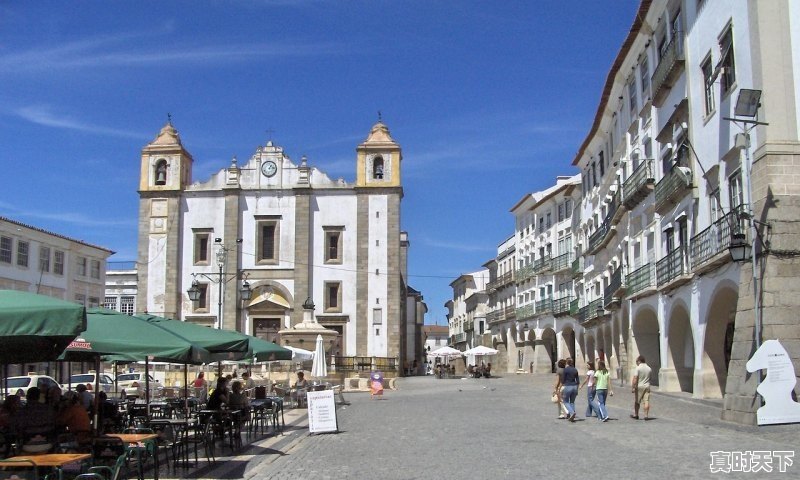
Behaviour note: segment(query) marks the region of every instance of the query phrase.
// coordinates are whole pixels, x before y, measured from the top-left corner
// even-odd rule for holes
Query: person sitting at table
[[[74,435],[78,446],[91,443],[91,428],[89,415],[85,408],[83,408],[79,395],[75,392],[67,392],[64,396],[64,401],[56,416],[56,426],[65,427],[67,431]]]
[[[0,431],[6,432],[6,431],[10,430],[12,419],[21,406],[20,397],[12,394],[6,397],[5,401],[0,406]]]
[[[54,385],[47,389],[43,388],[42,392],[45,399],[45,403],[49,405],[56,411],[61,407],[62,397],[62,391],[60,387]]]
[[[256,387],[255,382],[251,377],[250,372],[244,372],[242,375],[243,387],[244,393],[249,397],[253,396],[255,387]]]
[[[304,402],[308,387],[308,382],[305,378],[303,371],[297,371],[297,380],[294,385],[294,392],[292,392],[292,398],[298,405]]]
[[[98,420],[100,427],[100,431],[103,433],[108,433],[113,431],[117,431],[120,424],[120,414],[119,410],[115,404],[108,401],[107,395],[105,391],[100,391],[99,396],[99,411]]]
[[[491,376],[491,369],[492,365],[490,361],[486,366],[484,373],[484,377],[486,378],[490,378]]]
[[[88,390],[85,384],[78,384],[76,387],[76,393],[77,391],[82,406],[86,411],[91,413],[94,401],[92,394]]]
[[[241,420],[245,421],[249,418],[250,406],[250,399],[244,394],[243,387],[243,383],[240,381],[234,381],[232,384],[231,391],[228,397],[228,407],[232,410],[241,410],[242,412]]]
[[[37,387],[31,387],[28,391],[26,397],[26,405],[19,409],[12,419],[12,428],[23,442],[21,450],[25,453],[42,453],[50,451],[54,447],[55,435],[55,411],[48,405],[40,401],[42,391]]]
[[[223,405],[227,405],[229,402],[229,396],[227,386],[227,380],[225,377],[221,377],[217,380],[217,384],[210,396],[209,396],[206,408],[210,410],[219,410]]]

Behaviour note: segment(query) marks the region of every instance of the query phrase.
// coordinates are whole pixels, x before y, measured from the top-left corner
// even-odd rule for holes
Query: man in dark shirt
[[[568,418],[571,422],[575,422],[576,413],[575,406],[575,401],[577,394],[579,383],[579,375],[578,371],[574,366],[574,362],[572,358],[568,358],[562,376],[561,382],[563,386],[562,389],[562,399],[568,411]]]
[[[55,426],[55,413],[51,406],[40,402],[41,392],[38,387],[31,387],[26,394],[26,405],[18,410],[12,420],[13,427],[17,434],[22,440],[22,451],[26,453],[42,453],[50,451],[54,446]]]

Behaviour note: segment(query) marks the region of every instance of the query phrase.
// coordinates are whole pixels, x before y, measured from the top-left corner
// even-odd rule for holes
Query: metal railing
[[[522,320],[527,319],[533,317],[535,311],[535,307],[534,303],[530,303],[532,304],[525,305],[521,307],[516,308],[515,315],[517,320]]]
[[[685,247],[681,246],[668,253],[665,257],[658,261],[656,266],[657,282],[659,287],[679,277],[688,273],[688,268]]]
[[[534,273],[537,274],[550,269],[551,261],[551,255],[547,254],[534,262]]]
[[[552,305],[552,311],[554,315],[565,314],[570,313],[570,308],[572,300],[573,301],[571,296],[566,296],[561,298],[553,300]]]
[[[668,203],[680,192],[688,189],[691,185],[691,179],[687,178],[685,174],[680,172],[678,168],[687,168],[685,167],[676,166],[657,183],[655,189],[655,206],[657,210]]]
[[[620,198],[621,194],[619,190],[613,194],[610,204],[609,202],[608,212],[603,222],[613,226],[621,218],[621,213],[625,213],[620,210],[621,204]],[[616,215],[619,213],[620,215]]]
[[[551,263],[553,272],[559,272],[571,268],[572,254],[569,252],[558,256],[552,259]]]
[[[510,271],[504,273],[496,278],[496,279],[487,283],[487,290],[494,290],[501,287],[514,281],[514,271]]]
[[[655,272],[652,264],[648,263],[630,273],[626,276],[627,294],[630,295],[634,295],[648,288],[653,288],[656,286],[655,277]]]
[[[590,235],[589,240],[589,246],[587,250],[588,252],[592,252],[602,243],[609,231],[609,224],[605,221],[599,225],[595,232]]]
[[[630,209],[635,206],[649,194],[649,185],[655,184],[655,179],[653,169],[653,159],[644,159],[623,184],[623,197],[626,207]]]
[[[583,307],[581,307],[578,313],[578,321],[581,323],[591,320],[600,316],[604,313],[602,302],[604,302],[602,298],[593,301]]]
[[[575,316],[577,316],[580,310],[580,298],[576,298],[569,302],[569,311],[570,315]]]
[[[453,338],[454,343],[458,343],[465,342],[466,340],[466,334],[465,332],[461,332],[454,335]]]
[[[622,277],[622,267],[620,266],[612,273],[609,284],[604,290],[604,306],[607,306],[621,299],[616,294],[623,288]]]
[[[534,264],[528,264],[514,271],[514,277],[516,282],[522,282],[534,276],[535,275],[534,268]]]
[[[701,232],[693,237],[690,242],[690,255],[693,269],[697,269],[709,260],[721,253],[726,252],[729,246],[732,234],[742,233],[745,230],[741,222],[740,210],[735,210],[728,213]]]
[[[584,262],[583,257],[579,255],[573,261],[571,267],[571,271],[573,278],[579,276],[583,273],[584,267]]]
[[[487,322],[490,324],[506,321],[507,320],[516,318],[515,315],[516,308],[511,306],[501,309],[493,310],[486,315]]]
[[[377,368],[382,371],[397,371],[397,359],[394,357],[376,357],[354,356],[335,356],[334,359],[337,371],[371,371]]]
[[[538,315],[549,313],[551,313],[553,309],[552,306],[552,298],[549,297],[538,301],[536,303],[535,313]]]
[[[682,64],[684,59],[683,39],[681,32],[674,32],[671,41],[664,49],[661,59],[652,76],[651,83],[651,87],[653,94],[653,103],[659,106],[661,100],[665,98],[668,91],[665,87],[670,87],[671,74],[675,70],[677,66]]]

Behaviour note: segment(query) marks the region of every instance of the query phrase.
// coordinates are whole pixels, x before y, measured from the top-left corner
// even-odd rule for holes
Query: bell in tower
[[[380,120],[373,126],[366,140],[357,147],[357,185],[361,187],[365,186],[382,187],[396,187],[401,186],[400,165],[402,158],[401,148],[392,138],[386,125]]]

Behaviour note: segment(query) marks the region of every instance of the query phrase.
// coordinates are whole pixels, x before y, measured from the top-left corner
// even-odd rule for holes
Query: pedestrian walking
[[[557,363],[556,374],[555,378],[553,395],[556,400],[555,402],[558,409],[558,419],[567,419],[567,410],[562,400],[562,379],[563,371],[566,366],[566,359],[559,359]]]
[[[566,367],[564,368],[561,381],[562,385],[562,399],[567,409],[569,422],[575,422],[576,414],[575,405],[579,384],[579,374],[577,370],[574,366],[574,362],[572,358],[568,358],[566,361]]]
[[[588,368],[584,382],[580,385],[579,390],[585,386],[587,390],[587,406],[585,416],[588,418],[593,416],[593,414],[602,420],[597,404],[595,402],[596,387],[595,382],[596,382],[594,366],[594,362],[590,361],[586,363]]]
[[[610,387],[610,374],[607,369],[604,361],[599,361],[595,373],[595,385],[599,419],[604,422],[608,422],[608,413],[606,405],[607,396],[613,396],[613,392]]]
[[[650,379],[652,370],[647,364],[644,356],[640,355],[636,360],[637,366],[634,372],[632,383],[632,393],[634,393],[634,414],[630,417],[634,419],[639,419],[639,412],[641,406],[644,414],[644,420],[649,420],[650,398]]]

